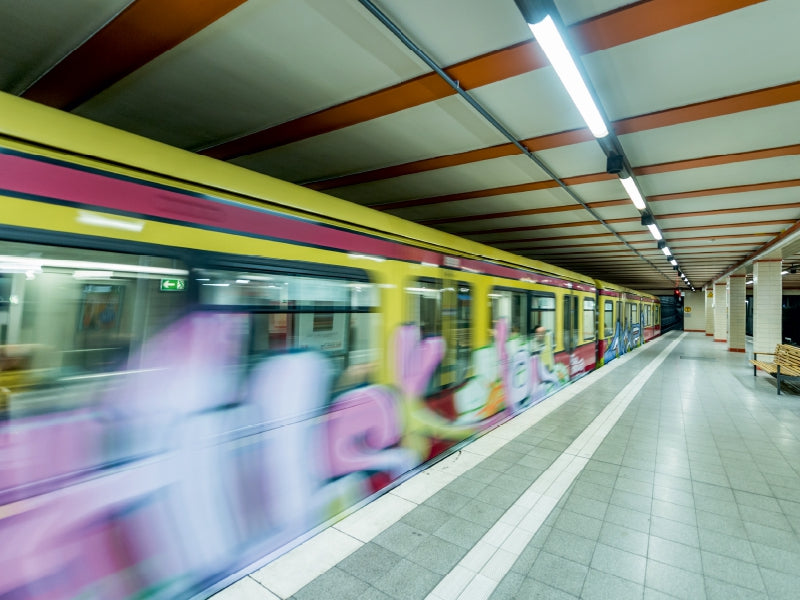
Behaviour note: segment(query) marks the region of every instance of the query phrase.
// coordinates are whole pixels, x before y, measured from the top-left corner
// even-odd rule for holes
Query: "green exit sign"
[[[186,286],[186,280],[180,279],[161,279],[160,284],[160,291],[169,292],[184,291]]]

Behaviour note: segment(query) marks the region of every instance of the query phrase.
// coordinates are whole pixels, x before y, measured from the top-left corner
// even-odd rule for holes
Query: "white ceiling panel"
[[[800,187],[795,187],[739,193],[705,196],[701,198],[689,198],[652,202],[653,212],[657,218],[661,219],[663,214],[672,214],[693,213],[699,211],[736,209],[745,207],[760,207],[800,202]],[[764,215],[760,212],[751,213],[751,220],[764,220],[772,217],[773,210],[766,211],[763,207]],[[768,211],[769,215],[765,216]]]
[[[493,117],[506,126],[509,131],[519,139],[524,139],[584,127],[583,121],[552,67],[548,66],[472,90],[470,94],[484,106]]]
[[[513,2],[487,2],[483,0],[438,0],[434,2],[427,0],[381,0],[374,3],[382,8],[413,42],[420,46],[442,66],[449,66],[473,57],[528,40],[531,34],[519,11]]]
[[[554,148],[537,152],[536,156],[541,160],[560,178],[606,172],[606,157],[595,140],[591,141]]]
[[[20,94],[42,75],[77,47],[129,4],[133,0],[82,0],[78,2],[70,2],[47,0],[0,0],[0,89],[15,94]]]
[[[634,3],[632,0],[555,0],[555,4],[564,23],[568,25],[585,20],[591,17],[608,12],[629,4]]]
[[[800,102],[791,102],[780,105],[679,124],[620,136],[620,141],[633,166],[650,165],[679,160],[736,153],[795,144],[800,140]]]
[[[327,0],[250,0],[169,52],[162,55],[82,106],[77,112],[86,117],[182,147],[194,148],[220,142],[295,118],[406,80],[431,70],[387,30],[375,26],[372,18],[353,0],[331,3]]]
[[[290,181],[306,181],[353,173],[500,144],[507,140],[486,122],[460,97],[451,96],[444,99],[339,130],[317,136],[274,149],[235,159],[234,163]],[[342,152],[341,147],[347,147],[349,152]]]
[[[381,202],[439,196],[490,189],[503,186],[524,184],[549,179],[538,166],[526,157],[520,155],[512,157],[506,157],[418,173],[375,182],[337,188],[331,191],[332,195],[345,199],[369,205],[377,203],[376,198],[381,198]]]
[[[792,82],[798,79],[798,69],[794,57],[800,55],[800,11],[796,0],[771,0],[727,13],[709,21],[703,21],[638,40],[583,57],[584,63],[610,118],[614,120]],[[769,26],[753,27],[754,22],[769,23]]]
[[[645,195],[653,195],[677,193],[694,190],[717,189],[723,181],[725,186],[736,186],[779,181],[790,179],[800,179],[800,155],[792,155],[759,160],[734,163],[658,174],[639,176],[638,180]]]

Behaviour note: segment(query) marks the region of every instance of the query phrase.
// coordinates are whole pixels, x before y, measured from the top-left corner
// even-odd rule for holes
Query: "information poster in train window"
[[[315,312],[317,313],[306,313],[297,315],[297,339],[299,348],[322,350],[333,353],[344,352],[346,348],[346,340],[349,314],[343,313]]]

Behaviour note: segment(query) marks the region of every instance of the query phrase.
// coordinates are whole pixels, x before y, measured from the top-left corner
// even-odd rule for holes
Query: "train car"
[[[205,157],[198,156],[7,95],[0,98],[0,470],[0,598],[169,598],[201,595],[242,570],[267,561],[417,469],[539,401],[596,367],[598,304],[598,289],[593,279],[420,226]]]
[[[657,297],[596,279],[598,315],[598,326],[597,365],[601,366],[652,339],[660,334],[660,302]]]

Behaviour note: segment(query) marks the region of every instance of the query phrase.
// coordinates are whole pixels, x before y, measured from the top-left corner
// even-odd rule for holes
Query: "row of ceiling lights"
[[[677,262],[665,242],[654,217],[633,176],[632,171],[617,140],[609,132],[606,122],[597,106],[589,89],[559,30],[560,18],[552,0],[514,0],[517,6],[528,24],[531,31],[559,77],[586,124],[607,155],[607,172],[617,174],[626,192],[636,208],[641,212],[641,224],[646,226],[673,267],[688,287],[695,291],[694,287],[679,267]]]

